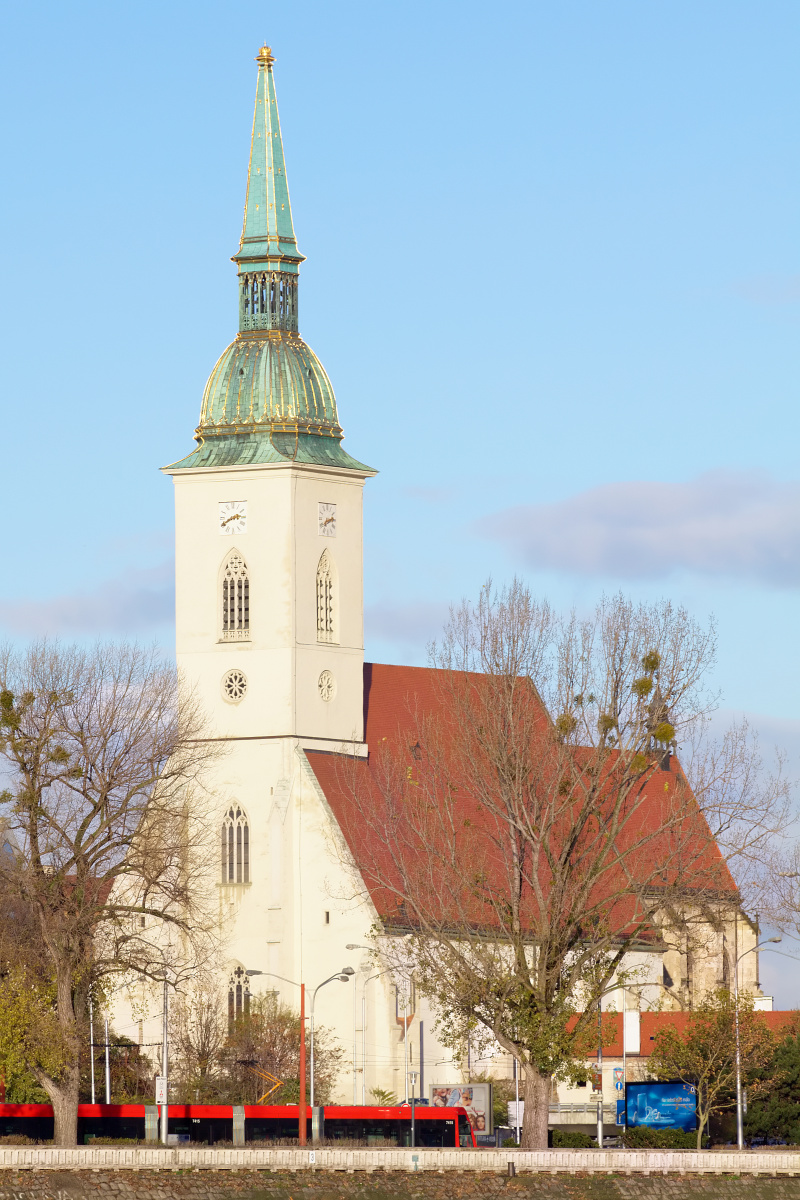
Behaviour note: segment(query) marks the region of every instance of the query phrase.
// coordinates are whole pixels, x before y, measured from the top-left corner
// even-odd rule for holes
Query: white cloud
[[[780,483],[764,474],[717,471],[684,483],[632,482],[601,485],[554,504],[517,507],[481,520],[477,528],[482,535],[507,542],[530,567],[627,579],[659,579],[681,570],[707,576],[726,576],[776,587],[800,586],[800,482]]]
[[[132,570],[106,581],[87,591],[40,600],[0,601],[0,627],[9,633],[25,636],[95,634],[99,635],[139,633],[172,622],[174,618],[174,562],[170,559],[153,568]]]

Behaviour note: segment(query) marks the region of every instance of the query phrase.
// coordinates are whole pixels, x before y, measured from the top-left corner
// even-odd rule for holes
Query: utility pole
[[[515,1089],[516,1107],[515,1112],[516,1116],[515,1125],[516,1141],[518,1145],[520,1141],[519,1092],[519,1081],[518,1060],[514,1056],[513,1063],[513,1073],[515,1084]]]
[[[106,1017],[105,1024],[105,1103],[110,1106],[111,1100],[110,1075],[109,1031],[109,1023]]]
[[[307,1116],[306,1093],[306,1052],[305,1029],[305,985],[301,982],[300,987],[300,1051],[299,1055],[300,1061],[299,1070],[300,1080],[299,1109],[298,1115],[299,1119],[298,1131],[299,1137],[299,1144],[304,1147],[307,1143]]]
[[[94,1048],[93,1019],[93,1002],[90,995],[89,1002],[90,1028],[90,1065],[91,1087],[91,1102],[93,1106],[96,1102],[95,1073]]]
[[[598,1149],[603,1149],[603,1077],[602,1054],[602,1017],[601,1002],[598,1000],[598,1044],[597,1067],[597,1077],[596,1082],[599,1086],[599,1098],[597,1102],[597,1137]]]
[[[163,1145],[168,1145],[168,1006],[168,990],[167,979],[165,974],[163,989],[163,1016],[162,1039],[162,1070],[164,1102],[161,1107],[161,1141]]]
[[[412,1070],[410,1073],[411,1085],[411,1147],[415,1148],[415,1087],[417,1076],[417,1072]]]

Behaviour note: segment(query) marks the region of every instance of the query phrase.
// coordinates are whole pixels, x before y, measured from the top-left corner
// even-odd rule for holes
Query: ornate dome
[[[335,395],[328,376],[314,353],[297,334],[284,331],[260,331],[256,333],[240,333],[221,355],[210,376],[204,392],[198,434],[203,438],[217,434],[249,433],[258,431],[309,434],[341,438],[342,430],[338,423]]]
[[[288,462],[348,469],[371,475],[376,473],[344,451],[333,387],[320,361],[298,334],[298,267],[304,260],[295,240],[272,69],[274,58],[266,45],[257,56],[259,66],[243,227],[238,254],[232,256],[238,267],[239,334],[221,355],[210,376],[204,392],[199,425],[195,432],[196,450],[163,470],[170,472],[279,464]]]

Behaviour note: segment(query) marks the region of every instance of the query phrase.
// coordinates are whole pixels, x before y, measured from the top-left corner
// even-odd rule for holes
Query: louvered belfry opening
[[[222,583],[222,640],[248,640],[250,635],[250,597],[249,576],[246,564],[238,552],[232,552],[227,559],[223,572]]]
[[[250,880],[250,858],[249,825],[246,815],[239,805],[233,805],[226,814],[221,828],[221,876],[223,884],[248,884]]]
[[[298,332],[298,275],[272,270],[262,270],[241,274],[240,279],[240,329],[244,331],[262,329]]]

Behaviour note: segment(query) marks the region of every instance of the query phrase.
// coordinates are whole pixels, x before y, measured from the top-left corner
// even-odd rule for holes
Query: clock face
[[[319,502],[319,535],[324,536],[332,537],[336,536],[336,505],[331,503],[327,503]]]
[[[245,501],[232,501],[230,502],[220,502],[218,507],[219,513],[219,532],[223,535],[231,535],[235,533],[242,533],[246,532],[247,512],[247,506]]]

